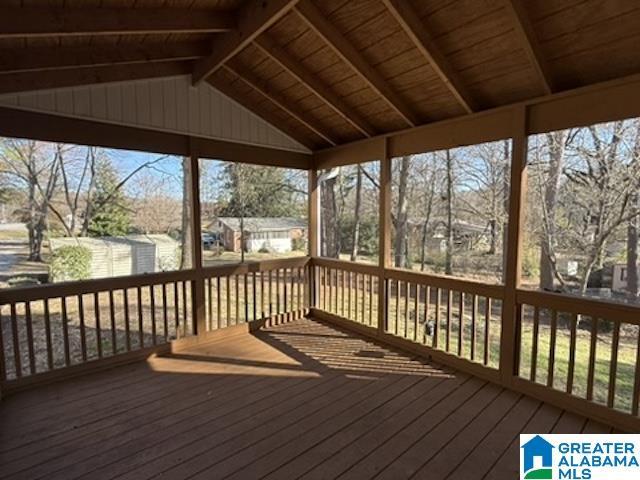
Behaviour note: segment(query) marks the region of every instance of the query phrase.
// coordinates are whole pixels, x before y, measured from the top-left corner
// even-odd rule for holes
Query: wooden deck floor
[[[609,428],[469,376],[418,361],[311,320],[302,320],[249,335],[229,338],[165,358],[158,358],[18,394],[0,402],[0,478],[45,479],[223,479],[327,479],[402,478],[501,479],[517,477],[518,456],[517,435],[521,432],[608,432]]]

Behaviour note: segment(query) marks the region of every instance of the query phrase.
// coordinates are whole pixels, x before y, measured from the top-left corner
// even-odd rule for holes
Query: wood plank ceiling
[[[318,149],[564,90],[640,72],[640,3],[626,0],[546,0],[542,2],[515,0],[4,0],[0,8],[0,93],[191,73],[194,84],[206,81],[311,149]]]

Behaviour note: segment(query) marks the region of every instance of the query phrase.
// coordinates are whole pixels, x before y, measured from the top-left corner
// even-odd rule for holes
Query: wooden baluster
[[[557,329],[557,311],[553,310],[550,328],[550,337],[549,360],[548,369],[547,386],[553,389],[554,372],[555,360],[555,356]]]
[[[272,324],[273,308],[273,302],[272,281],[272,271],[270,270],[268,274],[268,285],[269,307],[269,318],[270,318],[269,322],[270,326]]]
[[[44,306],[44,316],[45,332],[45,336],[47,355],[47,365],[49,370],[53,370],[54,366],[53,350],[51,330],[50,312],[49,299],[47,298],[43,300]],[[3,344],[0,338],[0,350]]]
[[[428,323],[429,319],[430,301],[430,286],[426,284],[425,288],[424,303],[424,318],[423,339],[423,343],[427,345]]]
[[[434,329],[433,344],[433,348],[438,348],[439,344],[439,335],[441,312],[441,290],[438,286],[436,289],[436,303],[435,318]]]
[[[404,320],[404,328],[403,337],[408,339],[408,332],[409,312],[409,308],[410,284],[409,282],[404,282],[404,298],[403,296],[404,304],[403,314]]]
[[[69,366],[71,363],[70,349],[68,327],[68,318],[66,301],[66,297],[60,297],[61,307],[62,322],[63,336],[63,345],[65,360],[65,366]]]
[[[537,363],[539,340],[539,307],[535,306],[534,310],[533,329],[532,336],[531,365],[530,372],[530,380],[535,383],[537,375]]]
[[[447,292],[446,329],[446,340],[445,338],[446,351],[449,352],[450,350],[450,343],[452,332],[452,309],[453,309],[452,305],[453,297],[451,289],[448,289]]]
[[[11,303],[10,308],[10,313],[13,345],[14,363],[16,378],[22,378],[22,367],[20,349],[20,343],[18,327],[17,318],[16,307],[16,303]]]
[[[612,342],[610,362],[609,380],[608,389],[607,405],[609,408],[613,408],[615,403],[616,381],[617,375],[617,368],[619,347],[620,327],[620,320],[614,320],[614,327],[612,335]]]
[[[492,313],[492,299],[489,297],[485,297],[485,316],[484,349],[484,365],[489,365],[491,356],[491,328],[490,328]]]
[[[414,331],[413,340],[417,342],[418,336],[419,318],[420,296],[420,285],[416,283],[415,288],[414,311]]]
[[[464,304],[465,300],[465,296],[464,292],[459,292],[459,321],[458,344],[458,356],[462,358],[463,352],[463,348],[464,320],[465,306]]]
[[[182,332],[183,336],[187,335],[188,314],[188,310],[187,291],[187,281],[181,282],[182,288],[182,308],[183,312],[182,319],[183,319],[182,326]],[[195,324],[195,319],[192,319],[192,324]],[[190,332],[193,333],[193,328]]]
[[[167,292],[166,285],[164,282],[162,285],[162,294],[163,316],[163,324],[164,342],[166,343],[168,340],[168,319],[167,296]]]
[[[369,275],[369,320],[368,325],[371,326],[373,325],[373,307],[374,285],[374,280],[373,275]]]
[[[112,355],[117,355],[117,338],[116,321],[114,303],[114,299],[113,290],[109,290],[108,293],[109,315],[111,335],[111,351]]]
[[[25,304],[25,320],[27,335],[27,342],[29,362],[29,368],[32,375],[36,373],[35,353],[34,348],[33,329],[30,303],[28,300]]]
[[[289,315],[290,307],[289,303],[290,299],[290,292],[288,288],[288,269],[284,268],[283,273],[283,319],[289,320]]]
[[[361,323],[364,325],[366,321],[366,274],[362,275],[361,306]]]
[[[6,358],[5,354],[6,354],[3,330],[1,327],[3,323],[2,305],[0,305],[0,381],[3,381],[7,379],[6,362]]]
[[[205,278],[205,289],[207,296],[206,328],[209,331],[213,330],[213,282],[211,278]]]
[[[173,285],[174,295],[173,299],[175,319],[175,334],[176,338],[180,338],[180,318],[179,291],[178,282],[174,282]],[[127,336],[128,339],[128,333]]]
[[[86,333],[84,313],[83,294],[77,296],[78,314],[79,312],[80,328],[81,352],[83,362],[87,361],[86,335]]]
[[[265,285],[264,276],[265,272],[261,270],[260,275],[260,318],[264,320],[266,308],[265,307]]]
[[[137,305],[138,325],[139,333],[138,331],[139,343],[139,348],[144,348],[144,320],[142,298],[142,290],[139,286],[136,288],[137,296]],[[183,290],[183,302],[186,306],[186,297]],[[186,323],[186,314],[184,317],[184,323]]]
[[[639,412],[640,404],[640,326],[638,329],[638,335],[636,347],[636,355],[635,376],[633,393],[632,398],[632,404],[631,411],[633,416],[638,416]]]
[[[471,334],[470,357],[472,361],[476,361],[476,353],[477,331],[478,302],[477,294],[473,294],[472,297],[471,327]]]
[[[239,279],[239,275],[235,275],[234,277],[235,289],[235,308],[234,325],[237,325],[239,323],[240,313],[240,308],[239,310],[240,304],[240,294],[239,287],[240,283]]]
[[[221,280],[218,275],[216,278],[216,329],[220,329],[222,326],[221,320],[222,310]]]
[[[344,294],[344,270],[339,270],[339,281],[337,278],[337,286],[339,294],[339,308],[336,313],[344,318],[345,299]]]
[[[348,274],[347,307],[347,313],[346,318],[351,319],[353,319],[352,314],[352,272],[350,271],[349,270]]]
[[[567,375],[566,392],[570,394],[572,393],[573,389],[576,355],[577,327],[577,314],[572,314],[570,326],[570,337],[569,356],[568,373]]]
[[[248,274],[243,274],[243,293],[242,297],[244,301],[244,319],[245,323],[249,323],[249,302],[250,298],[249,291]]]
[[[231,277],[226,275],[226,290],[225,288],[226,294],[226,310],[225,327],[228,327],[231,323]]]
[[[155,296],[155,285],[149,285],[150,301],[151,316],[152,338],[152,343],[154,346],[157,345],[156,330],[156,319]]]
[[[103,358],[102,343],[101,320],[100,316],[99,293],[94,292],[94,309],[96,332],[96,336],[97,350],[98,358]]]
[[[588,368],[587,381],[587,387],[586,400],[593,401],[594,385],[595,371],[597,347],[598,327],[599,318],[592,317],[590,337],[590,344]]]

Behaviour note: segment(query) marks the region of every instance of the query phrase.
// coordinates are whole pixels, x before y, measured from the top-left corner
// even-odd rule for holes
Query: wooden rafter
[[[430,64],[433,69],[445,84],[448,89],[468,114],[478,109],[475,102],[459,77],[435,43],[429,32],[425,27],[416,11],[407,0],[383,0],[387,8],[422,54]]]
[[[389,86],[387,82],[367,61],[359,51],[352,45],[322,13],[311,0],[300,0],[295,9],[305,20],[308,24],[336,53],[347,64],[376,92],[411,126],[419,125],[419,119],[402,98]]]
[[[326,86],[297,60],[273,41],[267,34],[263,34],[255,40],[255,44],[260,48],[262,52],[276,62],[291,75],[304,85],[326,104],[344,119],[363,134],[368,137],[372,136],[376,134],[375,130],[370,123]]]
[[[505,10],[508,14],[514,27],[514,29],[521,42],[522,46],[528,57],[533,67],[536,71],[545,94],[553,93],[554,89],[554,82],[547,62],[543,54],[534,29],[521,0],[504,0]]]
[[[22,8],[12,7],[1,7],[0,12],[0,37],[31,37],[51,35],[62,36],[122,34],[182,33],[228,32],[236,27],[235,17],[228,12],[221,12],[209,9],[198,10],[159,8],[82,8],[26,7]]]
[[[309,115],[302,111],[294,104],[293,104],[277,92],[270,88],[268,84],[248,70],[237,65],[232,65],[226,64],[225,67],[248,85],[288,114],[317,135],[329,143],[334,146],[338,143],[331,132],[310,120]]]
[[[188,74],[192,70],[193,61],[162,62],[127,65],[88,67],[48,71],[45,76],[40,72],[28,72],[0,74],[0,94],[84,85],[141,79],[163,77]]]
[[[13,49],[0,49],[0,73],[11,73],[42,70],[50,70],[74,68],[86,66],[96,66],[156,62],[172,60],[193,60],[207,55],[209,50],[208,45],[201,42],[181,42],[177,43],[150,44],[144,43],[109,45],[100,47],[90,46],[68,47],[40,47],[17,50]]]
[[[302,137],[299,133],[282,122],[277,116],[265,109],[260,107],[249,101],[244,97],[240,95],[230,86],[229,82],[221,79],[217,75],[212,75],[206,80],[209,84],[222,93],[261,118],[293,139],[311,150],[317,146],[310,142],[308,138]]]
[[[197,85],[217,70],[226,62],[246,47],[258,36],[281,18],[296,4],[298,0],[263,0],[247,2],[245,7],[237,14],[237,29],[230,31],[214,42],[212,51],[209,56],[197,62],[193,72],[193,84]]]

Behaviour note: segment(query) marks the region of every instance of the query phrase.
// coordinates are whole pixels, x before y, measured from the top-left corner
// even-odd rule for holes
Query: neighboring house
[[[488,246],[490,241],[488,227],[474,224],[460,220],[455,220],[453,224],[453,230],[454,244],[456,249],[466,251]],[[431,235],[427,240],[427,249],[432,252],[438,252],[442,253],[446,251],[447,233],[447,225],[444,220],[438,219],[433,222],[434,226]],[[422,228],[422,223],[415,223],[414,228]]]
[[[80,245],[89,249],[92,254],[91,266],[92,278],[104,278],[118,276],[123,276],[172,270],[176,270],[179,265],[180,244],[167,235],[131,235],[120,237],[109,237],[93,238],[89,237],[69,238],[50,238],[50,248],[52,252],[61,247]]]
[[[266,217],[262,218],[248,217],[243,220],[245,233],[244,238],[244,248],[246,252],[254,252],[265,251],[283,253],[292,251],[296,240],[305,238],[307,226],[306,220],[302,219],[286,217]],[[234,252],[240,252],[242,243],[241,226],[241,219],[237,217],[217,217],[210,226],[208,230],[220,232],[223,245],[226,250]]]
[[[611,287],[613,291],[618,292],[627,292],[627,281],[628,269],[626,264],[613,264],[613,269]]]

